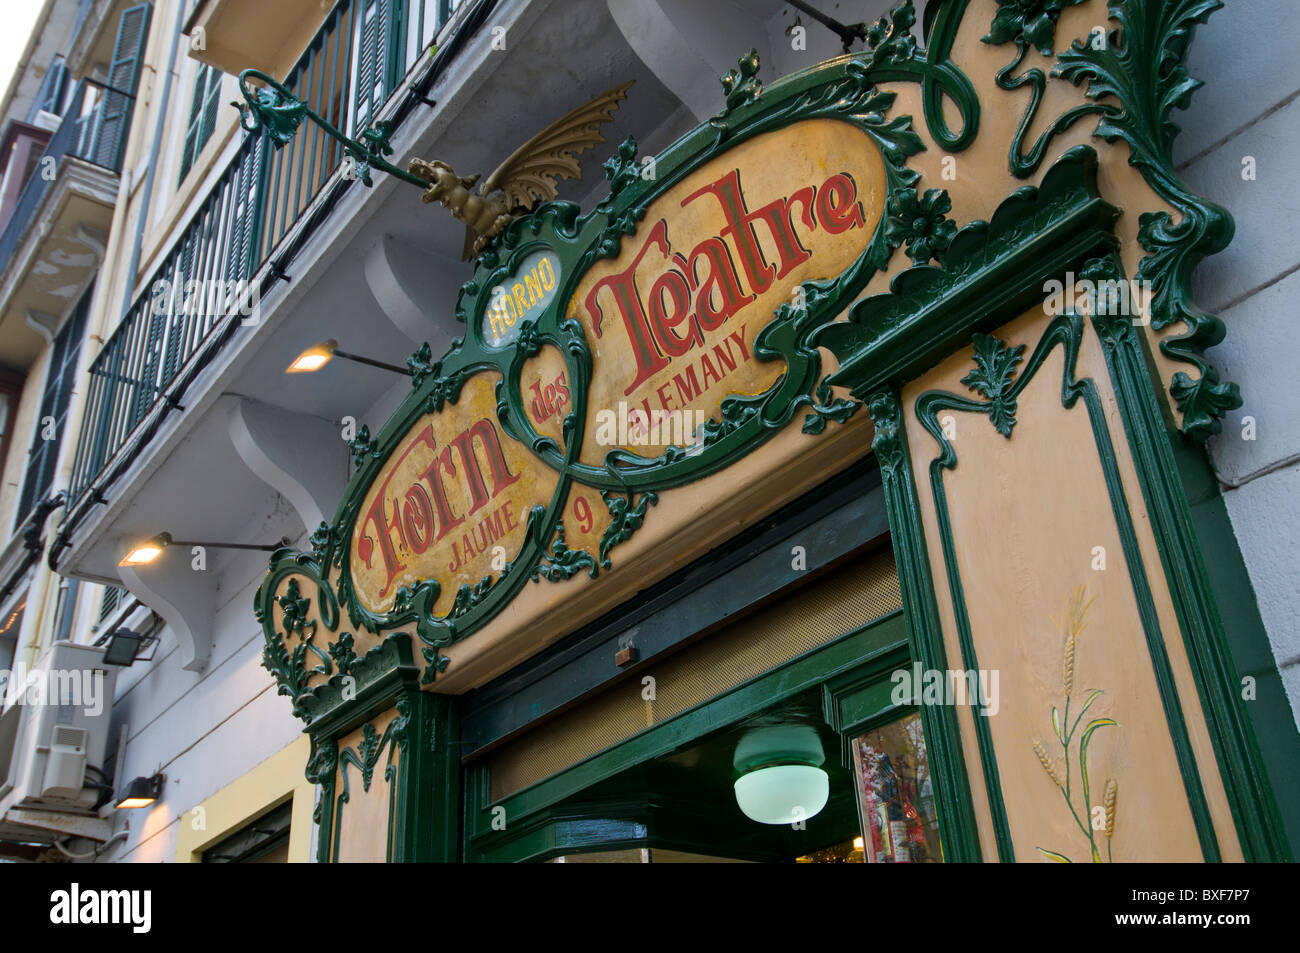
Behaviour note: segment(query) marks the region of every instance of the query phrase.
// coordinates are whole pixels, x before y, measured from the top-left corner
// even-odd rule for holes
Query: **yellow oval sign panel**
[[[785,369],[781,361],[759,362],[754,355],[754,339],[782,303],[797,304],[801,282],[837,277],[866,249],[880,220],[886,200],[885,168],[877,146],[866,133],[845,122],[818,118],[755,137],[696,170],[650,205],[635,234],[625,238],[619,258],[598,263],[582,278],[567,305],[567,316],[582,323],[593,351],[593,374],[581,460],[598,466],[611,448],[623,447],[651,458],[668,446],[690,442],[706,419],[718,417],[721,400],[730,395],[765,392]]]
[[[504,435],[497,420],[495,390],[499,374],[484,372],[467,381],[456,404],[447,403],[441,412],[424,415],[406,434],[372,484],[358,513],[351,540],[351,568],[357,597],[372,613],[389,611],[399,588],[436,578],[443,587],[433,610],[437,616],[449,613],[460,585],[474,585],[488,575],[499,576],[500,567],[520,550],[529,509],[549,503],[558,479],[521,445]]]

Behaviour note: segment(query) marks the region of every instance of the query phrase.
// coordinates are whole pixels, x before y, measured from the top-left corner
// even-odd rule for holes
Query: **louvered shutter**
[[[57,115],[62,115],[62,108],[68,73],[62,55],[56,55],[48,68],[40,89],[27,117],[30,122],[39,112],[43,111]]]
[[[180,181],[184,179],[214,131],[218,113],[222,72],[206,65],[200,65],[195,77],[180,169]]]
[[[202,108],[205,79],[208,67],[204,65],[200,65],[197,70],[190,100],[191,104],[189,117],[186,126],[186,132],[180,169],[180,179],[183,180],[188,172],[199,149],[197,120]]]
[[[126,9],[120,20],[104,96],[101,104],[102,116],[91,160],[101,166],[116,169],[120,164],[138,84],[151,15],[151,5],[146,3]]]
[[[93,283],[83,295],[53,342],[40,409],[14,527],[21,524],[39,500],[46,495],[53,483],[66,416],[74,386],[79,354],[94,286]],[[46,419],[53,421],[52,431],[47,439]]]
[[[359,30],[357,58],[357,80],[355,88],[353,135],[374,122],[375,113],[385,100],[388,94],[393,63],[393,8],[397,0],[364,0],[361,10],[361,25]]]

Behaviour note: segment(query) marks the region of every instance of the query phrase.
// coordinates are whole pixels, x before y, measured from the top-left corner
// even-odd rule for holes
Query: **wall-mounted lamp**
[[[756,729],[745,735],[737,745],[733,763],[740,776],[734,783],[735,798],[742,812],[751,819],[760,823],[773,825],[790,824],[812,818],[824,808],[829,798],[829,777],[821,767],[825,759],[820,740],[815,730],[809,725],[783,725]]]
[[[289,545],[290,541],[286,536],[273,544],[252,544],[174,540],[169,533],[164,532],[133,547],[119,562],[119,566],[130,567],[148,564],[156,560],[167,546],[172,545],[187,547],[200,546],[213,548],[264,551],[271,552]]]
[[[163,782],[165,778],[164,774],[159,773],[149,777],[137,777],[128,784],[116,803],[114,807],[128,809],[149,807],[155,803],[161,795]]]
[[[319,370],[335,357],[409,376],[413,372],[408,368],[343,351],[338,348],[338,342],[332,338],[303,351],[286,369],[286,373],[309,373]]]
[[[133,664],[136,658],[143,640],[143,636],[124,627],[118,627],[107,637],[103,659],[104,664],[122,667],[127,667]]]

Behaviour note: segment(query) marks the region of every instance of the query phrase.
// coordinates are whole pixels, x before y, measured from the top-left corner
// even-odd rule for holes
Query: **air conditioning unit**
[[[66,642],[56,642],[28,673],[16,668],[4,690],[6,703],[12,703],[0,719],[0,837],[18,820],[27,825],[36,811],[92,816],[100,789],[86,784],[105,781],[87,769],[89,765],[105,769],[116,671],[102,663],[102,649]]]

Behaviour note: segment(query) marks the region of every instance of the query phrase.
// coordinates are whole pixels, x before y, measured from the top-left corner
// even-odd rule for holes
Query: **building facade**
[[[11,672],[0,722],[0,856],[107,862],[740,860],[771,861],[1290,860],[1300,842],[1297,637],[1295,380],[1280,327],[1294,270],[1286,150],[1297,129],[1291,63],[1300,21],[1282,0],[1097,0],[695,4],[670,0],[158,0],[47,0],[6,98],[0,213],[1,515],[12,529],[0,557],[0,659]]]

